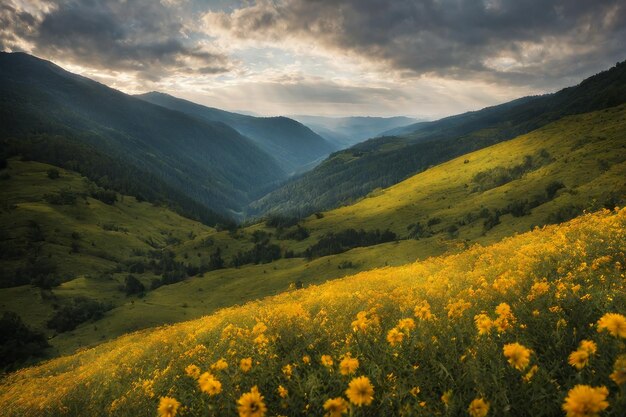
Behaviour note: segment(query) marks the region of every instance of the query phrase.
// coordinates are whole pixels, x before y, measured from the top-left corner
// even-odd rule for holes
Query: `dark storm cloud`
[[[14,6],[12,12],[3,13],[4,19],[12,21],[14,27],[24,28],[24,15],[30,16],[28,33],[13,31],[14,37],[20,37],[31,44],[33,53],[95,68],[142,72],[143,77],[153,80],[180,70],[186,72],[217,73],[227,71],[230,63],[224,54],[202,48],[197,43],[191,40],[183,21],[174,7],[168,7],[157,1],[149,0],[105,0],[82,0],[78,1],[56,1],[48,3],[50,7],[35,17]],[[3,45],[8,44],[8,40],[2,40]]]
[[[217,27],[239,38],[264,38],[274,40],[297,38],[345,51],[388,64],[394,68],[414,75],[428,73],[459,78],[476,77],[519,83],[531,83],[596,70],[626,58],[623,47],[626,42],[626,3],[622,0],[346,0],[285,0],[281,1],[262,1],[230,13],[210,13],[205,17],[209,27]]]

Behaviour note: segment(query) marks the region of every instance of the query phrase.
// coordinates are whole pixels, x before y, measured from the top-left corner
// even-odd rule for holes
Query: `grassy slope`
[[[239,396],[257,384],[272,415],[307,412],[321,416],[323,403],[329,398],[343,396],[351,377],[341,375],[336,364],[348,353],[360,361],[356,374],[369,377],[374,387],[374,401],[358,415],[462,415],[475,397],[484,398],[491,406],[491,415],[541,416],[560,415],[565,395],[575,384],[607,385],[610,406],[603,416],[620,416],[626,411],[626,397],[609,377],[617,356],[625,350],[622,342],[599,329],[595,322],[606,312],[624,312],[626,308],[624,281],[626,208],[619,212],[585,215],[568,223],[519,235],[487,247],[476,246],[460,254],[436,258],[401,267],[380,269],[221,311],[203,318],[173,326],[126,335],[112,342],[9,375],[1,383],[0,397],[5,415],[85,415],[151,416],[155,414],[160,396],[176,397],[185,406],[180,415],[232,415]],[[194,363],[204,372],[219,358],[226,358],[228,369],[210,371],[222,382],[222,392],[213,398],[199,392],[197,382],[184,374],[187,366]],[[501,331],[480,337],[474,324],[474,316],[482,312],[496,320],[495,307],[504,302],[510,305],[512,314]],[[597,342],[598,352],[580,373],[567,364],[567,357],[584,338]],[[532,350],[529,364],[520,372],[509,365],[502,353],[504,344],[518,342]],[[401,343],[392,347],[384,336],[403,318],[414,317],[418,330],[405,332]],[[427,300],[436,320],[424,321],[413,316],[414,307],[422,305]],[[352,322],[360,310],[368,313],[363,332],[355,330]],[[237,367],[239,359],[252,357],[253,370],[246,374]],[[332,373],[320,364],[320,356],[326,354],[335,360]],[[535,364],[539,369],[529,382],[522,382],[522,375]],[[532,284],[543,281],[548,285],[544,293],[531,291]],[[285,401],[276,392],[279,383],[290,391]],[[452,394],[447,408],[439,399],[448,389]],[[292,365],[291,378],[280,370],[286,365]],[[259,343],[258,334],[266,335],[267,343]],[[311,364],[303,364],[303,355],[310,355]],[[452,313],[456,306],[466,303],[465,308]],[[413,387],[421,387],[416,396],[410,393]],[[252,327],[262,321],[268,329]]]
[[[418,221],[425,223],[429,218],[438,217],[443,221],[434,229],[444,230],[480,207],[502,208],[510,203],[542,193],[549,182],[560,179],[566,186],[553,201],[536,208],[530,215],[518,218],[508,215],[501,218],[501,224],[482,237],[481,221],[460,228],[459,238],[475,241],[491,241],[513,233],[527,230],[533,225],[542,224],[549,213],[566,204],[586,204],[594,199],[601,199],[611,192],[625,194],[626,188],[623,179],[626,174],[626,105],[601,111],[568,117],[525,135],[463,156],[437,166],[351,205],[326,212],[323,219],[307,218],[306,227],[317,233],[325,233],[342,228],[389,228],[400,235],[406,235],[408,224]],[[483,192],[472,192],[472,179],[476,173],[501,166],[507,167],[522,163],[524,156],[537,154],[542,149],[546,149],[555,161],[505,185]],[[610,169],[606,170],[600,164],[601,159],[609,164]]]
[[[58,267],[57,274],[66,282],[53,290],[57,299],[43,299],[41,291],[28,285],[0,289],[0,306],[2,310],[17,311],[29,325],[44,330],[44,324],[53,312],[53,305],[66,298],[76,296],[84,296],[119,305],[131,301],[119,289],[127,273],[111,273],[119,263],[131,260],[147,260],[145,256],[133,256],[132,250],[145,252],[166,246],[166,238],[189,239],[190,233],[203,234],[213,230],[203,225],[184,218],[164,208],[138,202],[132,197],[125,196],[113,205],[108,205],[90,197],[78,199],[75,205],[52,205],[43,200],[44,195],[57,193],[61,190],[69,190],[79,193],[88,193],[89,181],[73,172],[60,169],[60,178],[52,180],[46,175],[50,165],[33,162],[10,161],[6,171],[11,178],[2,180],[2,194],[3,208],[0,214],[0,228],[3,232],[2,245],[27,250],[29,244],[26,238],[29,221],[36,221],[43,232],[46,241],[38,244],[42,258],[50,257]],[[15,259],[2,259],[3,271],[12,271],[23,264],[23,257]],[[77,232],[80,237],[77,241],[80,248],[78,253],[71,253],[72,232]],[[150,283],[151,273],[137,275],[147,287]],[[108,231],[103,229],[103,224],[111,224],[119,227],[121,231]]]
[[[436,233],[433,237],[417,240],[404,240],[366,248],[358,248],[342,254],[320,258],[311,261],[301,258],[279,260],[270,264],[245,266],[240,268],[215,271],[149,292],[143,299],[127,298],[116,289],[118,282],[108,286],[110,293],[99,288],[98,295],[109,295],[117,307],[96,324],[85,324],[70,332],[58,335],[52,342],[63,353],[138,329],[186,320],[210,313],[217,309],[280,293],[299,280],[306,285],[323,283],[328,280],[387,265],[400,265],[451,251],[456,252],[475,242],[486,244],[530,229],[532,225],[543,224],[550,214],[573,204],[592,209],[600,207],[608,195],[614,193],[625,195],[626,155],[623,138],[626,131],[626,105],[599,112],[570,117],[518,138],[462,157],[430,169],[354,205],[326,212],[321,220],[311,216],[301,224],[311,231],[311,237],[301,242],[271,239],[286,249],[303,251],[326,233],[348,228],[381,229],[389,227],[401,236],[406,236],[408,224],[440,216],[442,222],[434,227]],[[251,233],[256,230],[276,231],[261,224],[255,224],[233,234],[200,227],[195,223],[187,222],[178,235],[184,242],[172,247],[181,262],[198,265],[218,247],[227,261],[239,251],[252,248]],[[459,227],[459,235],[453,238],[444,230],[463,219],[467,213],[477,211],[483,206],[491,209],[501,208],[509,203],[544,191],[545,185],[556,179],[560,180],[567,186],[553,200],[532,210],[530,215],[522,217],[502,216],[500,224],[485,233],[481,218]],[[471,179],[476,173],[499,166],[510,166],[520,163],[525,155],[535,155],[541,149],[546,149],[555,160],[548,165],[500,187],[482,192],[471,192]],[[37,296],[39,292],[24,286],[11,290],[0,290],[3,299],[14,299],[17,304],[26,297]],[[93,294],[89,289],[107,285],[82,278],[59,288],[61,293],[71,285]],[[33,304],[33,315],[40,324],[49,311]],[[155,238],[169,227],[155,227],[151,229]],[[343,262],[353,262],[354,268],[340,270],[339,265]],[[192,240],[183,236],[191,229],[197,236]],[[600,167],[600,159],[607,162],[609,169]],[[208,238],[213,241],[213,245],[202,243]],[[155,208],[143,204],[147,211]],[[125,221],[117,220],[124,227]],[[67,264],[79,266],[79,262]],[[151,217],[145,212],[143,218]]]

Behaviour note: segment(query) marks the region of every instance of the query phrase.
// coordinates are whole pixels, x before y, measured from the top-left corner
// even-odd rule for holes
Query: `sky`
[[[626,59],[626,0],[261,0],[257,1],[183,0],[4,0],[0,1],[0,50],[27,52],[53,62],[67,69],[131,94],[160,91],[214,107],[263,115],[303,114],[333,116],[367,115],[376,116],[408,116],[433,119],[504,102],[522,96],[557,91]]]

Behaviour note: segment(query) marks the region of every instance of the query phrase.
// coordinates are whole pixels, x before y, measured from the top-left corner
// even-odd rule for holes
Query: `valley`
[[[623,374],[626,301],[624,287],[626,204],[626,63],[622,62],[570,87],[432,121],[406,117],[255,116],[208,106],[159,92],[127,94],[23,52],[0,53],[0,392],[7,416],[114,415],[126,416],[227,415],[265,417],[268,407],[273,415],[465,415],[487,417],[491,406],[494,415],[551,416],[568,410],[575,382],[587,381],[612,405],[605,416],[620,416],[626,405]],[[255,411],[241,412],[245,398],[256,400]],[[361,384],[371,397],[356,400]],[[565,414],[569,417],[599,417],[595,414]]]

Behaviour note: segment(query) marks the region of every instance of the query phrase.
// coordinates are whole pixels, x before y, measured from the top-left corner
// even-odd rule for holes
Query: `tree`
[[[125,279],[125,291],[127,295],[143,294],[145,290],[145,286],[136,277],[132,275],[128,275]]]

